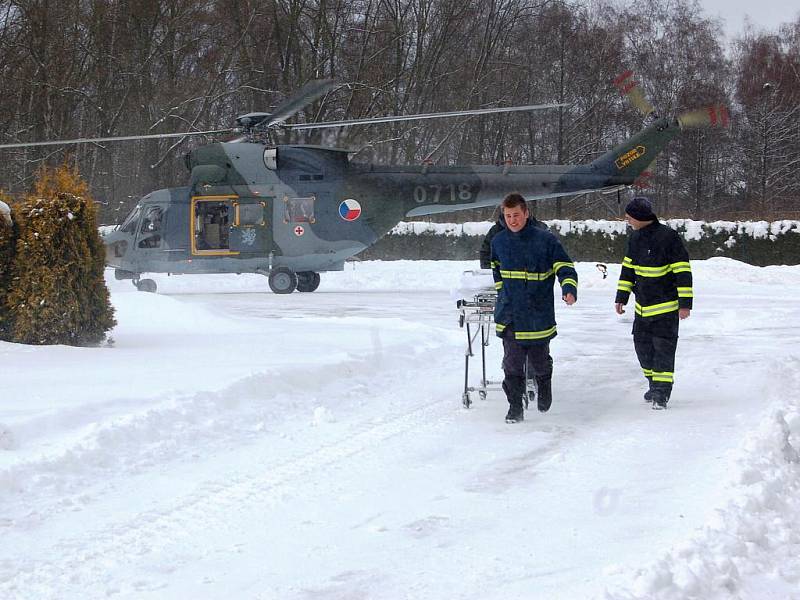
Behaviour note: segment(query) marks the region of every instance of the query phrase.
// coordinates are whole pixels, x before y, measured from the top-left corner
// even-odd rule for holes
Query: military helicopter
[[[308,145],[268,145],[265,134],[272,129],[308,129],[553,108],[562,104],[509,107],[313,123],[286,124],[287,119],[337,85],[331,80],[311,81],[270,113],[253,112],[236,118],[237,127],[212,131],[6,144],[0,148],[160,138],[236,132],[240,137],[199,147],[184,157],[190,176],[187,186],[154,191],[144,196],[118,226],[104,237],[107,264],[115,269],[116,279],[130,279],[139,291],[156,292],[156,281],[141,278],[142,274],[259,273],[268,277],[269,286],[274,293],[313,292],[320,284],[320,272],[342,270],[347,259],[366,249],[406,217],[497,205],[508,191],[517,190],[530,200],[617,189],[634,184],[659,152],[685,128],[726,123],[727,115],[722,106],[689,112],[674,118],[656,118],[629,74],[616,82],[651,121],[643,130],[586,165],[417,166],[385,166],[351,161],[352,150]]]

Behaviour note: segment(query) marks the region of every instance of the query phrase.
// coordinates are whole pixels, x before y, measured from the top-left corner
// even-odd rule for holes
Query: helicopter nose
[[[125,240],[117,239],[113,236],[108,236],[103,239],[105,250],[105,263],[114,267],[119,262],[120,258],[124,257],[128,247],[128,242]]]
[[[114,251],[113,244],[108,243],[108,241],[104,240],[105,256],[105,263],[109,265],[113,257]]]

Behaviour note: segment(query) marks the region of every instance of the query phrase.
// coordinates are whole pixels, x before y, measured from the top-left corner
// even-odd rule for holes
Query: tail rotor
[[[727,127],[731,121],[727,107],[721,104],[715,104],[707,107],[690,110],[679,115],[676,120],[682,130],[695,129],[709,127]],[[633,70],[627,70],[612,81],[622,95],[646,118],[656,116],[655,109],[645,96],[641,88],[634,78]]]
[[[707,107],[695,109],[684,112],[673,119],[666,119],[663,128],[676,125],[682,131],[716,127],[721,128],[727,127],[731,121],[727,107],[721,104],[715,104]],[[635,78],[633,70],[627,70],[613,80],[614,85],[619,91],[648,122],[653,122],[658,118],[653,105],[649,102]],[[639,188],[650,187],[656,170],[656,160],[654,159],[645,170],[641,172],[632,185]]]
[[[624,97],[626,97],[630,102],[645,118],[654,114],[655,110],[651,103],[648,101],[639,85],[634,79],[634,72],[629,69],[615,79],[613,83]]]
[[[688,111],[678,116],[677,118],[680,128],[684,130],[708,127],[719,127],[723,128],[728,126],[730,122],[729,112],[726,106],[719,104],[704,108]]]

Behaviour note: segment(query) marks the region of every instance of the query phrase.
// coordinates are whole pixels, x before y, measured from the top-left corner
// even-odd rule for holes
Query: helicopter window
[[[276,170],[277,166],[277,148],[266,148],[263,155],[265,166],[270,170]]]
[[[161,243],[161,234],[154,234],[156,235],[151,235],[141,240],[138,245],[139,248],[156,248],[160,247]]]
[[[302,198],[285,198],[285,209],[284,220],[288,223],[306,222],[315,223],[314,208],[315,197],[311,196]]]
[[[238,225],[243,226],[264,225],[264,203],[259,203],[255,204],[238,204]]]
[[[158,206],[153,206],[148,209],[142,221],[140,232],[144,234],[157,232],[161,230],[161,226],[163,214],[163,209]]]
[[[157,248],[161,246],[161,236],[160,232],[162,228],[163,207],[158,206],[153,206],[146,208],[139,228],[140,240],[138,244],[138,248]]]
[[[120,231],[128,233],[134,233],[136,228],[136,224],[138,220],[140,212],[140,206],[137,205],[128,215],[123,221],[120,227]]]
[[[198,201],[195,206],[195,249],[200,250],[229,250],[230,203],[226,201]]]

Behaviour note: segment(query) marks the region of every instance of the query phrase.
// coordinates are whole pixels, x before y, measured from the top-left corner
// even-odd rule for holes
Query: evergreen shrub
[[[7,335],[8,317],[7,311],[5,307],[5,299],[11,277],[11,267],[13,260],[15,250],[16,238],[16,229],[14,225],[7,223],[4,218],[0,218],[0,339],[6,339]],[[11,197],[0,189],[0,200],[9,206],[12,210],[12,220],[14,214],[13,209],[14,205]]]
[[[4,286],[3,309],[7,315],[4,339],[18,343],[39,344],[96,345],[104,340],[106,332],[114,326],[113,310],[103,276],[105,251],[97,229],[95,205],[88,193],[88,186],[80,177],[76,168],[65,165],[56,169],[42,168],[38,174],[32,193],[16,204],[14,214],[17,235],[10,275]]]

